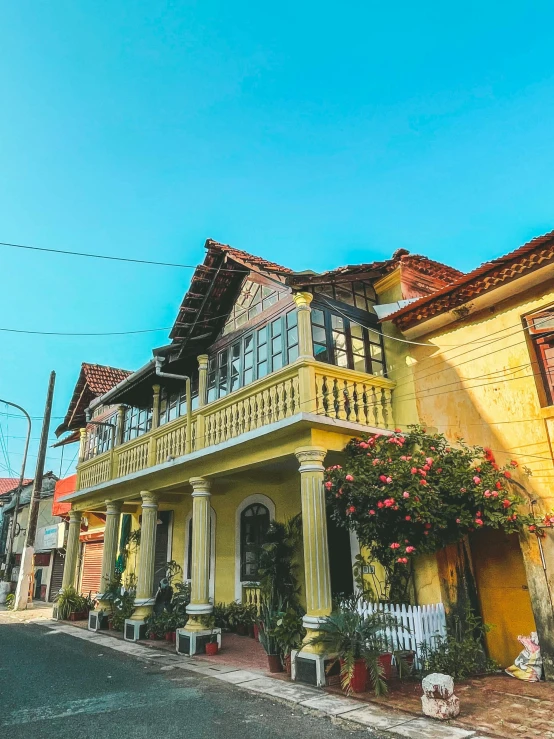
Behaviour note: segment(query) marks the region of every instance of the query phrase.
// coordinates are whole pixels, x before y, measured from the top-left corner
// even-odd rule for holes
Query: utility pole
[[[28,595],[34,560],[34,546],[42,487],[45,461],[47,448],[56,373],[52,371],[50,376],[38,454],[37,462],[30,505],[29,516],[15,597],[14,610],[23,610],[27,607]]]

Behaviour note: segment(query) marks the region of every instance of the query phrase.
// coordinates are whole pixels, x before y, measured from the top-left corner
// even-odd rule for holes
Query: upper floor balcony
[[[154,413],[152,427],[147,433],[120,444],[78,464],[77,490],[81,491],[121,479],[148,469],[183,462],[201,450],[218,449],[232,440],[248,439],[253,434],[302,420],[317,423],[318,419],[331,421],[353,436],[364,429],[393,429],[392,398],[393,382],[385,377],[323,363],[311,357],[311,331],[307,325],[304,331],[300,320],[300,347],[305,349],[296,361],[219,399],[209,402],[206,390],[208,366],[200,367],[200,401],[197,408],[161,426]]]

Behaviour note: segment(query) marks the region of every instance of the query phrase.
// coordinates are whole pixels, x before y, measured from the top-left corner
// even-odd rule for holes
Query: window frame
[[[554,351],[554,326],[542,329],[536,328],[534,323],[536,319],[547,315],[554,318],[554,305],[534,312],[524,317],[523,322],[534,357],[539,369],[539,373],[534,373],[541,404],[545,406],[554,406],[554,358],[551,365],[546,353],[548,349]]]
[[[240,514],[240,526],[239,530],[240,542],[240,556],[239,575],[241,583],[250,582],[257,582],[259,578],[259,558],[265,537],[271,523],[271,514],[269,509],[264,503],[258,502],[252,502],[243,509]],[[248,511],[254,508],[264,509],[265,513],[263,517],[266,521],[265,531],[256,531],[256,540],[255,544],[258,561],[256,564],[256,574],[249,576],[245,573],[246,564],[250,564],[245,561],[246,545],[245,538],[246,532],[246,528],[243,523]],[[256,518],[263,518],[257,514]]]

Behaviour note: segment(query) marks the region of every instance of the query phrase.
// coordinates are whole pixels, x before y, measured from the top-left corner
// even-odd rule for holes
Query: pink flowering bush
[[[459,540],[469,532],[486,527],[501,528],[508,533],[519,532],[524,526],[539,536],[542,528],[554,526],[554,514],[540,519],[531,516],[523,506],[524,500],[516,491],[510,470],[518,464],[513,462],[503,468],[499,467],[491,450],[469,446],[462,442],[453,447],[442,434],[431,435],[415,425],[405,434],[397,432],[391,435],[378,434],[351,440],[345,448],[346,458],[343,467],[336,466],[326,470],[325,486],[329,505],[336,523],[355,532],[360,542],[386,570],[390,599],[401,599],[403,594],[396,590],[405,588],[414,556],[432,552]]]

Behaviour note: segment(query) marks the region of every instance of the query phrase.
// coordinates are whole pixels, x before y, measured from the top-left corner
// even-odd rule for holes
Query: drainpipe
[[[162,357],[157,356],[155,359],[155,371],[157,376],[184,381],[186,384],[186,412],[187,417],[186,424],[185,454],[191,454],[192,430],[192,408],[191,385],[191,380],[190,376],[180,375],[164,372],[161,370],[164,360]]]

